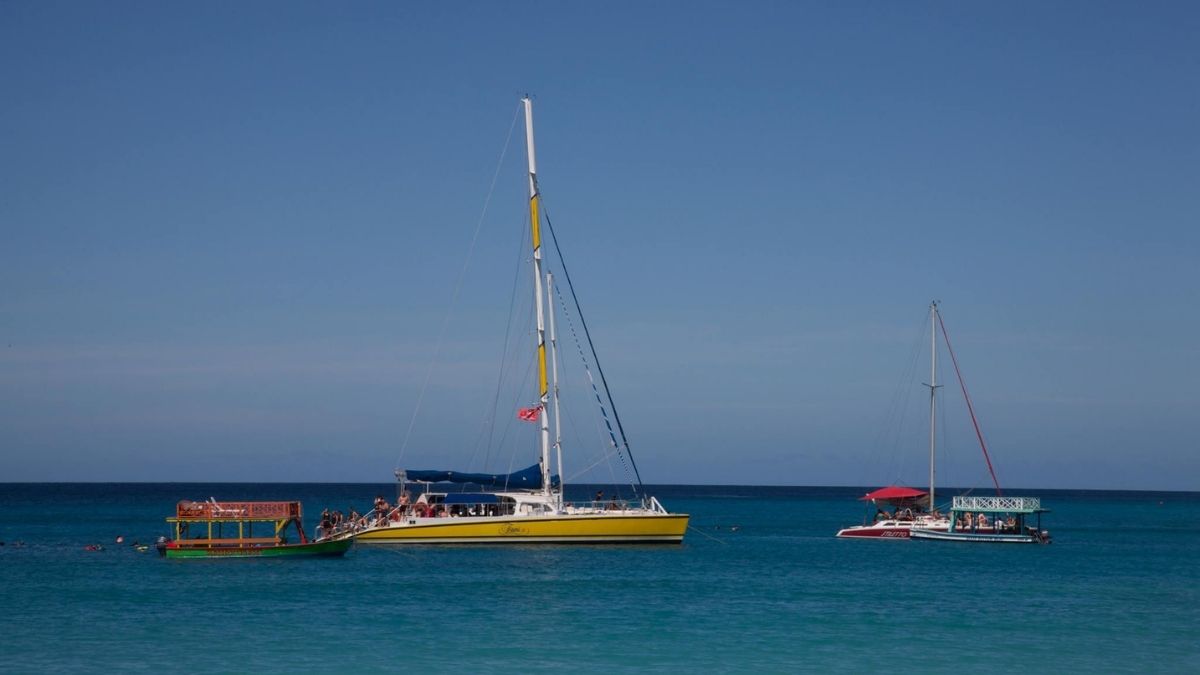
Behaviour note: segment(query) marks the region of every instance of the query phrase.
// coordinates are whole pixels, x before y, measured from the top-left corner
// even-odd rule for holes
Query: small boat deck
[[[343,555],[354,542],[350,537],[314,542],[308,538],[302,526],[302,508],[300,502],[219,502],[212,498],[208,501],[179,501],[175,516],[166,519],[173,527],[173,538],[159,546],[160,554],[169,558],[316,556]],[[289,533],[294,533],[296,543],[289,543]],[[271,534],[265,537],[263,529]],[[255,527],[260,531],[256,537]]]
[[[950,541],[974,543],[1050,543],[1050,533],[1041,527],[1041,514],[1049,511],[1041,506],[1040,498],[1011,496],[954,496],[952,505],[949,529],[944,531],[916,528],[910,531],[910,538],[921,540]],[[1027,518],[1036,516],[1036,526],[1027,525]]]

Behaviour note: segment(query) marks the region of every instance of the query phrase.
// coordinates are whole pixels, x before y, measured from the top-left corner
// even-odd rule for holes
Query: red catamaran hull
[[[897,539],[909,539],[912,528],[935,532],[948,532],[948,524],[928,525],[908,524],[903,526],[854,526],[839,531],[836,536],[842,538],[874,538]],[[973,533],[984,535],[994,535],[1001,534],[991,527],[974,528]]]
[[[925,522],[921,523],[907,522],[892,524],[882,523],[866,526],[854,526],[840,530],[836,536],[840,538],[871,538],[894,539],[909,539],[910,531],[915,528],[938,531],[947,531],[949,527],[948,521],[939,521],[937,522]]]

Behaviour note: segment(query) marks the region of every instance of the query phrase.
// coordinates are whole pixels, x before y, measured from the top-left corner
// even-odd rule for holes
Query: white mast
[[[553,402],[555,425],[555,434],[554,445],[556,452],[556,464],[560,478],[560,485],[558,493],[559,508],[561,508],[564,489],[562,483],[564,472],[562,463],[561,440],[561,421],[559,405],[559,394],[557,356],[557,344],[555,320],[553,284],[553,277],[551,272],[547,272],[546,277],[549,321]]]
[[[929,510],[931,514],[935,509],[935,474],[936,424],[936,390],[939,386],[936,382],[936,331],[937,301],[932,301],[930,313],[931,329],[931,372],[930,383],[927,385],[930,389],[930,466],[929,489]]]
[[[541,446],[540,463],[543,487],[543,493],[547,496],[551,494],[549,456],[550,437],[548,422],[548,386],[546,374],[544,305],[541,264],[542,260],[539,211],[539,197],[536,176],[536,165],[532,115],[532,101],[527,95],[522,99],[525,115],[526,136],[533,260],[535,280],[535,296],[537,327],[536,336],[539,373],[540,406],[539,419],[541,430]]]

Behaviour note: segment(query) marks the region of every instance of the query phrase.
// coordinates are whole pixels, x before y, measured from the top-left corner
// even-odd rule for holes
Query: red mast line
[[[961,374],[957,360],[940,313],[938,311],[937,318],[956,372],[956,375],[965,398],[973,425],[998,496],[1002,496],[1002,492],[995,474],[985,441],[975,414],[970,396],[965,386],[965,382]]]

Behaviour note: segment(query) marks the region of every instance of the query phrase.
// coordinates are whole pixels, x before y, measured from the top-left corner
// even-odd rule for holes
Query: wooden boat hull
[[[268,546],[200,546],[190,547],[186,545],[178,546],[167,545],[164,550],[165,557],[173,559],[221,558],[329,557],[344,555],[355,542],[350,538],[303,543]]]
[[[364,530],[353,536],[362,545],[381,544],[647,544],[655,543],[678,544],[682,542],[690,516],[686,514],[607,514],[512,517],[414,518]]]

